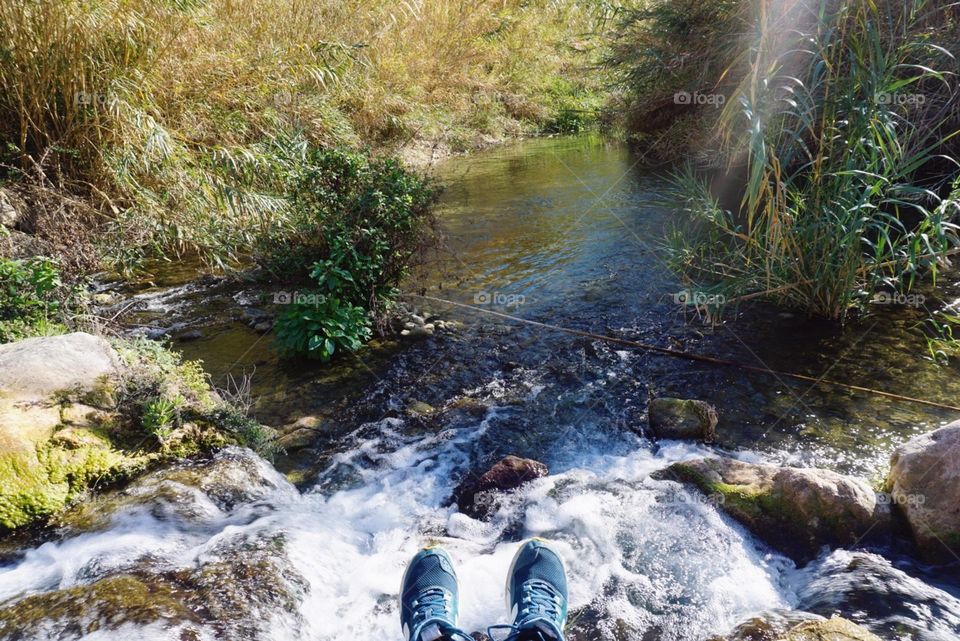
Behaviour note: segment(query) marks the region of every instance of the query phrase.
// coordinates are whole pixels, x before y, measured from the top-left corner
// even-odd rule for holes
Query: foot
[[[507,597],[514,619],[512,626],[514,632],[509,637],[518,641],[564,641],[563,630],[566,622],[568,605],[567,584],[563,563],[559,556],[540,539],[532,539],[521,546],[514,559],[508,576]]]
[[[401,620],[406,641],[431,641],[461,639],[466,635],[456,627],[458,612],[458,588],[457,579],[450,556],[440,548],[432,547],[420,551],[410,562],[404,575],[400,592]]]

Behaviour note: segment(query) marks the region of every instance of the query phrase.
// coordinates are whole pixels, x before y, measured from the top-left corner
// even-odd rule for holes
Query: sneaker
[[[510,627],[514,632],[508,637],[514,641],[564,641],[563,631],[567,617],[568,604],[567,585],[564,567],[561,558],[540,539],[534,539],[523,544],[512,562],[507,581],[507,599],[514,621]]]
[[[430,641],[471,638],[456,627],[458,615],[458,585],[451,558],[441,548],[433,547],[421,550],[410,562],[403,577],[400,594],[401,620],[405,641]]]

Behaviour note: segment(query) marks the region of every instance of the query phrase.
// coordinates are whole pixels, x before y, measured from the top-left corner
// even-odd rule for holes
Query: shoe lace
[[[449,614],[449,608],[446,593],[442,588],[436,587],[432,587],[424,590],[413,603],[413,617],[414,621],[424,621],[433,617],[443,617]]]
[[[533,618],[547,618],[551,621],[557,623],[562,617],[562,595],[554,586],[547,582],[540,580],[531,580],[524,583],[521,588],[520,606],[514,623],[489,626],[486,633],[490,639],[494,639],[492,632],[496,630],[510,630],[510,634],[502,641],[517,641],[523,631],[528,634],[527,639],[533,639],[537,641],[564,641],[546,636],[540,628],[532,626],[524,626]]]
[[[413,620],[416,627],[433,618],[446,619],[450,614],[449,603],[447,593],[440,587],[430,587],[420,593],[412,605],[413,609]],[[448,624],[437,623],[445,639],[464,641],[473,641],[472,637],[465,632]],[[413,635],[414,640],[419,637],[419,631]]]

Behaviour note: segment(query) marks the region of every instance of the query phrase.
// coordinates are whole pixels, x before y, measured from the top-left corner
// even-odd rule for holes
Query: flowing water
[[[819,466],[878,480],[895,445],[957,417],[949,412],[757,373],[666,358],[410,296],[409,303],[459,325],[419,341],[384,341],[329,366],[279,362],[265,337],[249,327],[253,300],[273,293],[218,280],[188,283],[172,272],[166,280],[136,293],[140,308],[130,324],[172,327],[186,356],[203,359],[214,380],[251,372],[256,416],[276,426],[309,414],[319,418],[320,437],[276,460],[274,467],[246,452],[229,450],[214,460],[230,473],[199,472],[187,464],[140,482],[116,500],[108,499],[55,538],[22,548],[0,568],[0,636],[13,639],[79,638],[399,640],[396,594],[405,563],[425,542],[440,541],[453,556],[461,581],[462,627],[474,631],[505,620],[504,576],[518,541],[535,534],[551,540],[566,560],[571,592],[571,639],[700,640],[723,634],[750,617],[838,613],[862,623],[886,639],[960,639],[960,582],[956,568],[931,568],[912,561],[905,546],[828,552],[802,569],[770,550],[697,494],[649,474],[678,460],[720,452],[751,460]],[[924,360],[919,309],[881,307],[865,321],[841,329],[759,307],[736,310],[714,326],[681,311],[673,297],[679,289],[656,248],[674,215],[661,201],[664,177],[636,169],[625,149],[590,137],[536,141],[446,163],[437,173],[447,185],[439,211],[448,246],[405,289],[538,321],[953,403],[960,395],[958,373]],[[505,497],[487,521],[472,520],[448,504],[456,484],[509,453],[539,459],[551,473]],[[647,400],[659,394],[706,399],[718,407],[720,442],[714,447],[668,441],[652,442],[643,435]],[[949,304],[960,294],[949,286],[929,307]]]

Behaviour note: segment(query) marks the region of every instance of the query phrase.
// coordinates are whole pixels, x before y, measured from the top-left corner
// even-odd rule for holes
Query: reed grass
[[[371,0],[12,0],[0,4],[0,151],[8,185],[43,183],[47,191],[58,189],[93,205],[100,215],[88,218],[113,263],[132,264],[144,255],[195,252],[221,264],[239,259],[262,227],[282,220],[288,203],[278,188],[308,147],[354,146],[390,153],[419,144],[440,144],[459,151],[490,140],[548,129],[568,111],[594,108],[602,81],[591,66],[596,28],[611,9],[594,0],[404,0],[396,3]]]
[[[715,288],[720,282],[730,298],[761,297],[811,314],[841,320],[867,304],[877,290],[909,291],[922,277],[936,278],[951,249],[958,245],[959,165],[953,154],[959,127],[956,75],[957,65],[951,49],[958,45],[956,8],[924,0],[886,0],[882,2],[799,0],[778,3],[759,0],[750,3],[753,31],[744,41],[743,52],[719,75],[737,80],[726,89],[726,106],[713,117],[715,153],[729,165],[742,167],[741,199],[735,209],[725,209],[716,195],[717,187],[691,166],[675,174],[673,197],[687,213],[686,222],[671,237],[670,252],[675,268],[696,287]]]

